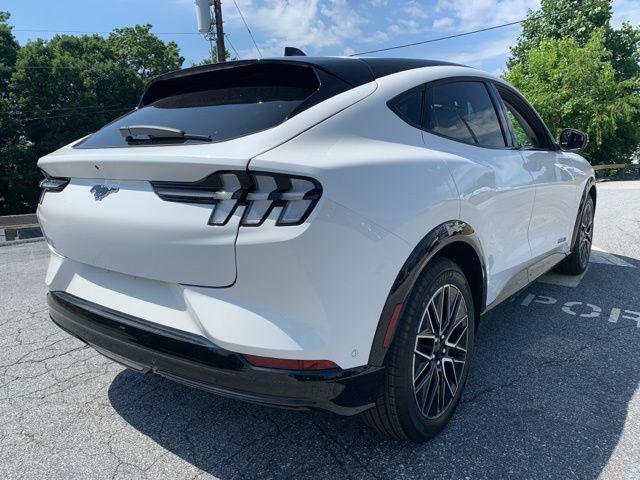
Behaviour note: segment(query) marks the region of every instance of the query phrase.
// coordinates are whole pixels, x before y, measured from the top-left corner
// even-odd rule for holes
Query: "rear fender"
[[[440,252],[447,246],[457,242],[463,242],[469,244],[475,251],[480,261],[482,268],[481,308],[476,313],[476,318],[486,309],[486,293],[487,289],[486,268],[480,242],[473,228],[465,222],[457,220],[452,220],[443,223],[434,228],[419,242],[405,262],[397,276],[391,289],[379,320],[369,358],[369,365],[382,366],[398,325],[390,325],[395,307],[401,303],[401,309],[397,318],[402,318],[406,302],[417,280],[432,258]],[[389,329],[394,330],[388,333]]]
[[[573,232],[571,244],[570,244],[572,249],[574,248],[577,236],[579,223],[582,215],[583,208],[588,198],[591,187],[595,185],[595,181],[594,177],[589,177],[583,190],[578,210],[578,213],[576,217]],[[594,210],[595,208],[595,197],[594,199]]]

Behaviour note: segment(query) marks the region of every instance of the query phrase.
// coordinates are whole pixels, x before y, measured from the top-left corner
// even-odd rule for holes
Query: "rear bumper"
[[[141,372],[153,372],[172,380],[231,398],[266,405],[297,409],[319,408],[343,415],[354,415],[372,407],[383,379],[383,368],[366,366],[343,370],[337,369],[318,371],[293,371],[261,368],[250,365],[241,355],[222,349],[204,337],[143,320],[84,300],[64,292],[49,292],[48,297],[50,316],[57,325],[111,359]]]

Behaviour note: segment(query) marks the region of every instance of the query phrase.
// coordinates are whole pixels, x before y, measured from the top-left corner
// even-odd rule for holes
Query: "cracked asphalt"
[[[179,385],[153,375],[141,375],[109,361],[53,325],[46,314],[44,276],[49,252],[43,242],[0,247],[0,479],[266,479],[517,478],[640,479],[640,250],[640,182],[600,183],[594,244],[607,253],[595,252],[593,261],[578,286],[571,286],[560,276],[547,276],[485,316],[478,333],[477,348],[464,397],[450,425],[433,441],[420,445],[409,445],[379,438],[355,418],[342,418],[319,412],[292,412],[239,403]]]

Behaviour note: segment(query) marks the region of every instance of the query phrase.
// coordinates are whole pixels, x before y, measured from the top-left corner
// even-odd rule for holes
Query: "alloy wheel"
[[[591,202],[587,202],[582,216],[580,228],[579,249],[580,264],[584,267],[586,267],[591,249],[593,228],[593,206]]]
[[[422,315],[415,341],[413,360],[413,376],[414,396],[421,414],[430,420],[436,418],[444,413],[451,404],[460,385],[467,357],[467,350],[469,331],[469,320],[464,296],[456,286],[448,284],[439,288],[428,302]]]

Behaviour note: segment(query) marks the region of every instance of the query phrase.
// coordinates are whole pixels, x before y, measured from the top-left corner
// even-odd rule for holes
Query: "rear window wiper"
[[[144,143],[170,143],[177,140],[182,141],[193,140],[207,142],[213,141],[210,136],[191,134],[179,129],[169,127],[150,125],[132,125],[130,126],[123,126],[119,128],[121,134],[129,144]],[[142,139],[138,136],[144,136]]]

